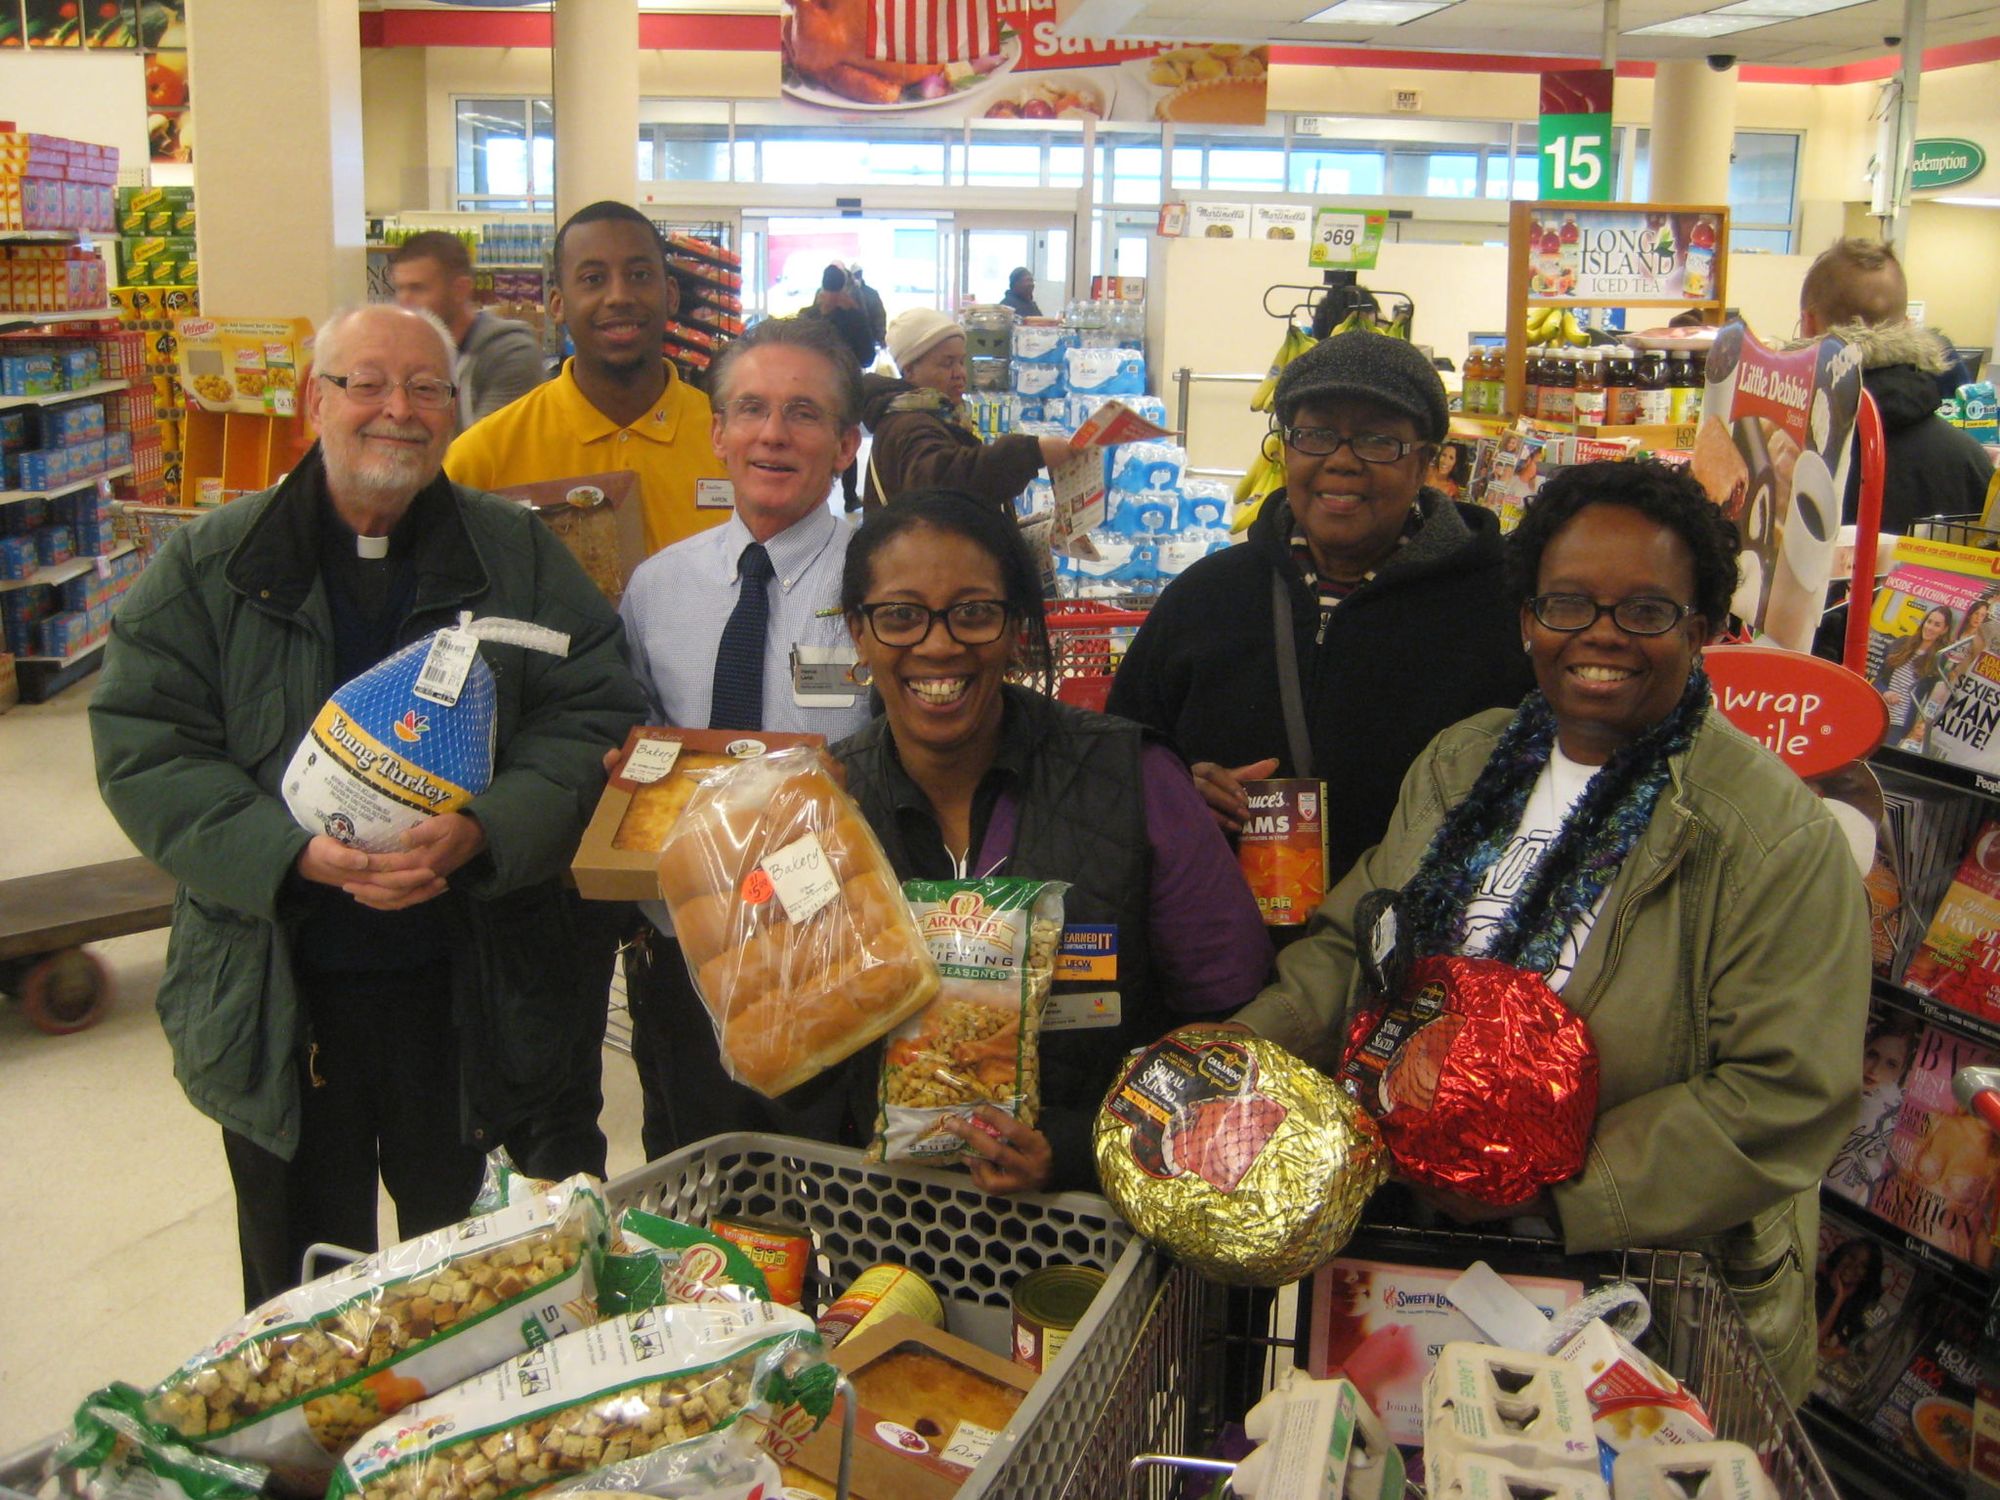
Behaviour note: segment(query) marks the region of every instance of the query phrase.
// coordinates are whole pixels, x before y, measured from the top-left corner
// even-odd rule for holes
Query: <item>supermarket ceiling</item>
[[[1054,0],[1063,33],[1069,35],[1234,40],[1410,53],[1450,53],[1489,58],[1598,57],[1603,23],[1603,0],[1132,0]],[[1884,39],[1901,36],[1905,9],[1900,0],[1621,0],[1618,51],[1620,61],[1649,61],[1728,54],[1748,65],[1818,69],[1870,62],[1897,52]],[[2000,36],[1993,0],[1927,0],[1925,48],[1954,48]],[[454,12],[470,22],[482,11],[491,17],[548,11],[546,0],[359,0],[362,12],[407,11]],[[783,0],[638,0],[644,14],[775,16]],[[1045,9],[1049,0],[998,0],[1003,13]]]
[[[1598,56],[1603,26],[1602,0],[1339,0],[1080,0],[1086,35],[1107,34],[1097,16],[1113,22],[1109,34],[1327,44],[1344,47],[1517,56]],[[1873,59],[1895,51],[1884,39],[1901,36],[1904,12],[1902,0],[1874,0],[1837,6],[1833,0],[1621,0],[1617,56],[1622,60],[1658,60],[1730,54],[1751,65],[1823,68]],[[1997,29],[1993,0],[1928,0],[1925,46],[1930,49],[1989,38]],[[1070,4],[1059,3],[1068,32]],[[1677,31],[1646,30],[1672,23]]]

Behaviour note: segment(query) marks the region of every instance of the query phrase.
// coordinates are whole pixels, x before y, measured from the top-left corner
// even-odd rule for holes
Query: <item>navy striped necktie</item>
[[[710,724],[711,729],[750,730],[761,728],[766,637],[770,611],[767,585],[775,572],[764,545],[752,541],[739,558],[739,598],[721,636],[714,667]]]

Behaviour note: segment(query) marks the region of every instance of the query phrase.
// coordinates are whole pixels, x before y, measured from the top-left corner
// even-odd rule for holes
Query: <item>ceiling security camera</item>
[[[1737,64],[1737,56],[1733,54],[1722,54],[1709,54],[1706,59],[1708,66],[1716,72],[1726,72]]]

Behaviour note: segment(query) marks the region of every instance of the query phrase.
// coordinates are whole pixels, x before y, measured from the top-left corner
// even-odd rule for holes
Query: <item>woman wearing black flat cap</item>
[[[1451,501],[1422,481],[1449,428],[1445,388],[1427,359],[1408,342],[1365,330],[1328,337],[1292,363],[1279,381],[1271,442],[1282,443],[1287,485],[1268,498],[1243,543],[1196,563],[1165,591],[1122,661],[1107,710],[1162,731],[1194,762],[1197,783],[1224,826],[1234,832],[1248,811],[1239,782],[1262,777],[1316,776],[1325,782],[1331,883],[1383,835],[1405,771],[1437,731],[1482,709],[1515,705],[1533,684],[1505,575],[1499,527],[1491,512]]]

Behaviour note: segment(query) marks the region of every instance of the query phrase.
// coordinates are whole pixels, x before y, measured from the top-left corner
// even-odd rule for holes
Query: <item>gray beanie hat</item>
[[[1275,407],[1281,422],[1290,422],[1302,404],[1344,398],[1370,400],[1408,415],[1415,424],[1421,441],[1440,442],[1449,434],[1449,407],[1443,382],[1427,357],[1408,341],[1362,328],[1329,336],[1292,361],[1281,374],[1275,393]]]

